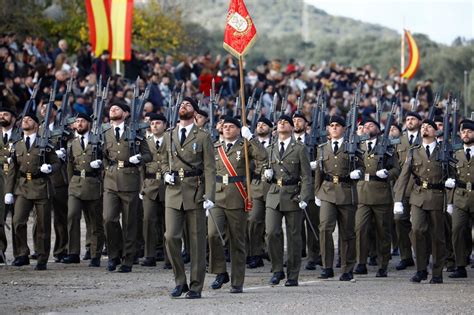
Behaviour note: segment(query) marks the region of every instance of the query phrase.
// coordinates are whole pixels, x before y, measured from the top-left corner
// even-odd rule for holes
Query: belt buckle
[[[8,172],[9,166],[9,164],[7,163],[3,163],[3,170],[4,172]]]
[[[183,168],[180,168],[178,172],[178,176],[180,177],[180,180],[183,180],[185,176],[185,173]]]
[[[118,161],[118,168],[124,168],[124,161]]]
[[[369,173],[365,173],[364,180],[367,182],[371,181],[370,180],[370,174]]]
[[[222,176],[222,181],[223,185],[228,185],[229,183],[229,178],[228,174],[226,174]]]
[[[283,179],[281,178],[280,177],[277,181],[277,185],[280,187],[284,186],[283,185]]]
[[[334,184],[339,184],[339,176],[333,176],[332,181]]]
[[[157,180],[161,180],[161,172],[156,172],[155,175],[155,179]]]
[[[422,181],[422,188],[424,189],[428,189],[428,182],[426,181]]]
[[[81,170],[80,172],[80,176],[81,178],[85,178],[86,176],[86,171],[85,170]]]
[[[467,182],[466,185],[466,190],[469,192],[473,191],[472,190],[472,183],[471,182]]]
[[[26,179],[29,181],[33,180],[32,179],[32,173],[31,172],[27,172],[26,175]]]

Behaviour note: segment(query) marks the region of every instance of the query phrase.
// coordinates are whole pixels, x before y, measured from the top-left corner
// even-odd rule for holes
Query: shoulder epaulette
[[[318,147],[322,147],[328,144],[330,142],[327,141],[323,143],[318,145]]]

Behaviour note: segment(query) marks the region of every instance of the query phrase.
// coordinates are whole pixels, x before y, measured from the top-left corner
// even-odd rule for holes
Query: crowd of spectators
[[[66,87],[67,80],[72,76],[75,78],[72,95],[70,100],[71,112],[91,114],[96,91],[98,78],[102,77],[103,85],[110,77],[109,100],[118,99],[130,103],[133,97],[133,88],[136,78],[140,76],[139,85],[142,92],[147,84],[151,84],[150,95],[144,111],[162,112],[168,107],[173,94],[180,90],[183,83],[186,96],[193,96],[200,100],[200,104],[204,107],[208,104],[212,82],[215,81],[216,93],[220,92],[219,106],[214,114],[238,114],[236,102],[240,87],[238,62],[229,55],[213,57],[210,52],[195,56],[187,55],[178,58],[171,56],[161,56],[155,50],[143,51],[132,50],[132,59],[123,63],[120,74],[116,72],[108,51],[104,51],[100,56],[94,56],[91,46],[87,43],[75,51],[71,50],[66,40],[62,39],[54,44],[40,37],[28,36],[21,39],[12,33],[0,35],[0,105],[21,112],[36,83],[42,78],[40,89],[37,98],[38,102],[47,99],[54,80],[58,80],[57,100],[61,99]],[[376,72],[373,66],[350,67],[323,61],[308,65],[291,59],[287,61],[273,59],[252,67],[245,65],[245,93],[247,97],[255,91],[255,99],[262,97],[261,115],[270,116],[274,92],[278,93],[279,101],[287,94],[287,105],[284,109],[288,113],[296,111],[299,97],[304,93],[303,112],[309,116],[318,91],[324,89],[328,96],[328,113],[345,115],[350,108],[358,82],[362,82],[362,99],[360,105],[360,116],[369,116],[375,114],[375,105],[378,99],[385,104],[400,99],[406,111],[413,108],[415,93],[419,90],[418,101],[414,109],[424,115],[433,100],[432,80],[420,81],[410,90],[406,81],[400,79],[397,69],[393,68],[384,76]]]

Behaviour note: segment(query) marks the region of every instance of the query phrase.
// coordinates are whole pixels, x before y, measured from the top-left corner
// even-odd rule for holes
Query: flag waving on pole
[[[86,0],[85,3],[87,14],[88,22],[89,24],[90,40],[93,50],[96,56],[99,56],[105,50],[111,50],[112,44],[112,36],[109,17],[110,15],[110,6],[108,0]]]
[[[224,40],[223,47],[233,55],[238,58],[243,56],[255,41],[257,32],[254,24],[248,12],[243,0],[231,0],[226,20],[226,25],[224,33]]]
[[[410,56],[408,66],[406,67],[401,75],[401,77],[408,79],[408,80],[412,79],[416,72],[418,68],[420,60],[420,55],[418,47],[414,39],[411,34],[408,30],[405,30],[405,36],[407,40],[409,48],[409,54]],[[403,47],[401,52],[402,56],[404,54]]]

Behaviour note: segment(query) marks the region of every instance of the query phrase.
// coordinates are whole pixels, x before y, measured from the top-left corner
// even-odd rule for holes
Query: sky
[[[351,0],[304,0],[308,3],[312,4],[318,8],[323,10],[332,15],[347,17],[388,27],[401,33],[404,27],[414,33],[422,33],[427,35],[434,41],[450,45],[456,37],[460,36],[469,39],[474,39],[474,0]]]

